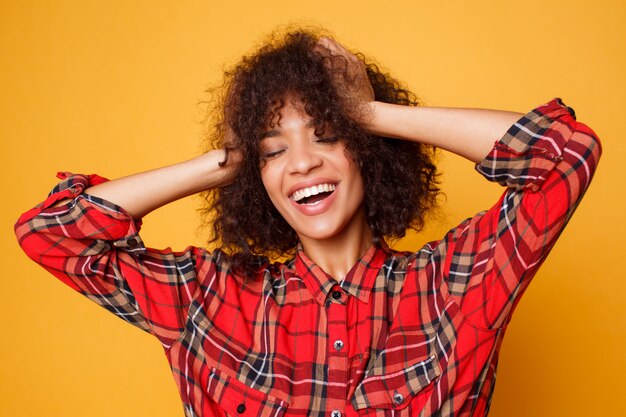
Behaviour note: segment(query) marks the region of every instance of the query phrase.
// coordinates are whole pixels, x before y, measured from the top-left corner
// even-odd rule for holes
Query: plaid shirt
[[[62,179],[45,201],[23,215],[16,224],[16,236],[27,255],[72,288],[132,324],[156,336],[163,346],[182,398],[186,416],[315,416],[319,417],[390,416],[482,416],[487,414],[493,389],[500,345],[515,305],[554,244],[588,186],[602,150],[592,129],[575,121],[575,113],[557,98],[527,113],[513,125],[476,169],[488,179],[508,186],[494,207],[462,222],[439,241],[429,243],[417,252],[394,252],[382,244],[374,244],[339,283],[298,250],[294,259],[282,264],[260,260],[257,275],[242,277],[232,273],[225,253],[190,247],[180,252],[145,248],[138,234],[141,225],[116,204],[82,193],[85,188],[107,180],[95,175],[59,174]],[[73,196],[72,202],[53,208],[55,202]]]

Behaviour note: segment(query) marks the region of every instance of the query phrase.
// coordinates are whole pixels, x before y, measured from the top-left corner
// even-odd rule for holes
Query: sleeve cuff
[[[110,241],[117,248],[123,249],[129,252],[142,252],[146,250],[145,246],[139,235],[142,223],[142,219],[135,219],[120,206],[107,200],[88,194],[83,191],[91,186],[110,181],[105,178],[94,174],[88,175],[59,172],[57,176],[61,181],[51,191],[45,201],[23,215],[20,221],[29,220],[39,217],[44,224],[53,223],[60,223],[67,237],[98,239]],[[67,198],[73,199],[66,204],[53,207],[55,203]]]
[[[537,191],[557,164],[563,159],[562,155],[567,142],[573,131],[576,118],[574,110],[563,103],[560,98],[554,98],[549,102],[534,109],[523,116],[509,128],[505,134],[494,146],[488,155],[476,166],[476,170],[489,180],[513,188]]]

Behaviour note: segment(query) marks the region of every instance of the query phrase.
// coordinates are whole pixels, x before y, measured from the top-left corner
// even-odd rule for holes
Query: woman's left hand
[[[362,110],[366,110],[368,104],[374,101],[375,97],[373,89],[368,77],[365,65],[359,58],[347,50],[337,42],[331,38],[321,37],[316,46],[316,51],[324,56],[331,58],[326,61],[333,72],[333,78],[339,91],[343,94],[351,101],[356,102],[357,106]],[[344,59],[335,59],[339,57]]]

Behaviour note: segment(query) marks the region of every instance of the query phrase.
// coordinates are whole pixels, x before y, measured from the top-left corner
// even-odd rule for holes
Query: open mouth
[[[289,198],[296,202],[297,204],[306,205],[315,205],[331,195],[336,189],[336,185],[331,183],[325,183],[323,184],[319,184],[315,186],[305,188],[298,190],[292,194]]]

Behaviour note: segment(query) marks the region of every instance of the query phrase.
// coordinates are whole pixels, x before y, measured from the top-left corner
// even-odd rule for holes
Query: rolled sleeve
[[[89,187],[109,181],[105,178],[94,174],[88,175],[60,172],[56,175],[61,180],[50,192],[43,202],[22,215],[16,225],[16,232],[19,225],[27,225],[34,231],[49,229],[61,235],[75,239],[97,239],[112,242],[113,246],[135,254],[145,252],[146,248],[139,234],[142,223],[141,219],[134,219],[121,207],[111,202],[83,192]],[[53,205],[65,199],[71,199],[66,204],[55,206]],[[29,256],[32,251],[25,249]],[[36,245],[43,242],[35,242]]]
[[[547,103],[532,110],[523,116],[509,128],[505,135],[495,144],[491,151],[476,167],[477,171],[489,180],[511,188],[537,191],[545,181],[549,174],[562,159],[568,138],[572,137],[572,123],[576,118],[574,110],[563,103],[560,98],[555,98]],[[555,123],[558,119],[562,123]]]

